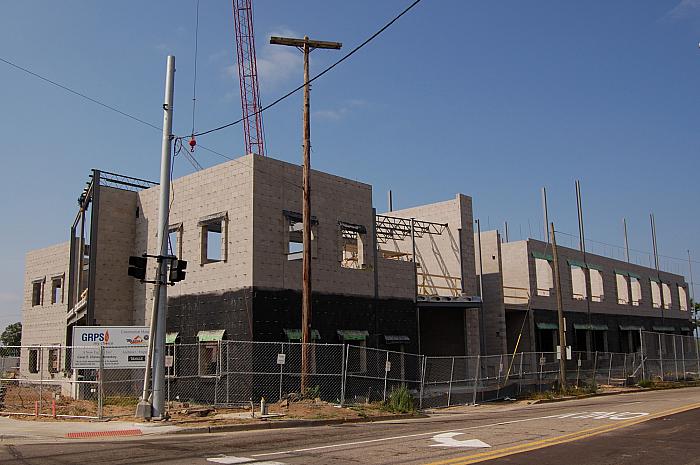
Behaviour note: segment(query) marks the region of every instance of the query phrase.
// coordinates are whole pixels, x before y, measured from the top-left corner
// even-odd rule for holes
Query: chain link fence
[[[221,340],[186,344],[166,344],[166,396],[168,408],[193,407],[233,407],[257,403],[263,397],[269,402],[305,398],[321,400],[342,405],[386,401],[397,388],[404,387],[411,393],[418,409],[481,403],[556,389],[559,375],[559,359],[555,352],[535,352],[482,356],[431,357],[394,351],[369,348],[360,345],[308,344],[309,367],[305,392],[301,392],[302,374],[302,344]],[[108,346],[102,347],[24,346],[0,348],[0,413],[45,416],[95,418],[132,416],[141,394],[145,369],[141,368],[115,368],[117,359],[126,348]],[[624,386],[642,380],[682,381],[700,379],[700,361],[697,338],[663,333],[640,332],[641,348],[637,353],[575,352],[565,361],[568,385],[580,388],[594,388],[601,385]],[[92,368],[73,368],[74,357],[92,357]]]

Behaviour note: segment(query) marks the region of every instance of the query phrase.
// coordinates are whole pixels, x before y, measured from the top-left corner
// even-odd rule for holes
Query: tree
[[[17,322],[7,326],[0,336],[0,341],[3,345],[8,346],[18,346],[21,344],[22,326],[21,322]]]

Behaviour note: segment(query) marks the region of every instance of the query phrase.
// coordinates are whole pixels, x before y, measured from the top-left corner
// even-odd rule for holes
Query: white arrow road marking
[[[464,440],[460,441],[453,438],[464,433],[456,432],[448,432],[432,436],[434,441],[438,442],[438,444],[432,444],[431,447],[439,447],[482,448],[490,448],[490,445],[482,441],[477,439]]]
[[[205,459],[209,462],[224,464],[251,464],[255,463],[255,465],[285,465],[284,463],[280,462],[267,461],[259,462],[252,458],[229,456],[218,456]]]

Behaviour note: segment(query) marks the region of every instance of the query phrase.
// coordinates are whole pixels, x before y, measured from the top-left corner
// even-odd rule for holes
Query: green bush
[[[317,385],[316,386],[308,388],[306,388],[302,394],[302,399],[306,399],[313,400],[320,397],[320,387],[321,386]]]
[[[404,385],[400,387],[392,390],[389,395],[387,400],[384,405],[387,410],[396,413],[411,413],[415,411],[415,406],[413,397],[409,391]]]

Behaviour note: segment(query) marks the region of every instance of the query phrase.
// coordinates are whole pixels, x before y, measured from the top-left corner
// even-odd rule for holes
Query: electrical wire
[[[162,131],[162,128],[141,119],[103,102],[50,79],[4,58],[0,57],[0,61],[16,69],[42,80],[50,84],[82,98],[107,109],[145,125],[157,130]]]
[[[423,0],[414,0],[411,4],[380,29],[337,61],[309,80],[307,84],[310,84],[324,75],[349,58],[377,37]],[[250,114],[230,123],[225,124],[208,130],[193,134],[195,136],[202,136],[208,134],[236,125],[253,116],[263,112],[279,103],[304,88],[307,83],[304,83],[280,97],[269,104]]]

